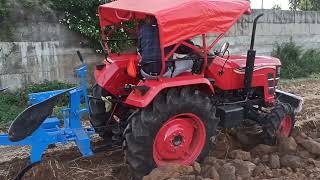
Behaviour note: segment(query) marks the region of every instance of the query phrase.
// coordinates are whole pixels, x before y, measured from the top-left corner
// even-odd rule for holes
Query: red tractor
[[[289,136],[295,124],[295,114],[301,110],[302,100],[294,95],[276,89],[280,76],[281,63],[277,58],[262,56],[257,56],[254,47],[255,28],[258,20],[262,15],[255,18],[251,46],[247,55],[229,55],[228,43],[224,44],[220,51],[211,52],[214,47],[223,36],[239,19],[243,14],[250,14],[250,2],[242,0],[159,0],[155,1],[145,0],[118,0],[98,7],[106,58],[101,63],[96,65],[95,74],[96,84],[93,89],[93,95],[89,100],[91,122],[97,133],[114,144],[123,144],[126,154],[126,160],[134,177],[140,178],[150,172],[154,167],[172,163],[188,165],[194,161],[203,159],[213,147],[213,141],[217,128],[234,128],[253,125],[261,127],[257,136],[268,144],[276,143],[277,136]],[[146,77],[141,74],[140,55],[135,51],[131,53],[113,53],[109,45],[135,39],[111,39],[113,33],[124,32],[128,34],[136,34],[138,28],[131,26],[139,24],[127,22],[137,22],[150,15],[156,18],[159,31],[162,69],[160,73]],[[168,63],[186,61],[192,60],[192,69],[173,76],[164,76]],[[189,47],[193,51],[181,59],[174,55],[180,46]],[[217,38],[210,44],[206,38],[209,33],[218,34]],[[191,44],[186,41],[198,37],[203,41],[200,45]],[[170,52],[166,51],[166,47],[171,47]]]

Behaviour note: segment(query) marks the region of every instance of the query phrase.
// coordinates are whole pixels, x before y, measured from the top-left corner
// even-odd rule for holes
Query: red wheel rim
[[[288,115],[284,117],[281,122],[277,132],[277,136],[282,136],[289,137],[292,127],[292,118]]]
[[[153,150],[153,156],[155,163],[159,166],[169,163],[176,163],[184,165],[190,165],[194,161],[195,161],[200,154],[205,144],[206,136],[206,132],[205,127],[203,123],[199,117],[190,113],[186,113],[177,115],[171,118],[161,127],[156,136],[154,141]]]

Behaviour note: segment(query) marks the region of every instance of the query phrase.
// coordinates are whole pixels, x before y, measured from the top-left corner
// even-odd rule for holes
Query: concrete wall
[[[63,25],[59,23],[59,15],[46,7],[41,7],[41,10],[32,10],[23,8],[19,3],[15,3],[10,15],[12,28],[10,37],[0,39],[0,87],[9,87],[12,89],[18,88],[33,82],[40,82],[46,80],[57,80],[71,82],[76,82],[71,69],[79,64],[76,54],[76,50],[80,50],[89,64],[91,71],[94,63],[101,61],[102,57],[97,55],[91,48],[85,48],[80,46],[80,41],[83,41],[82,37],[77,34],[70,31]],[[320,48],[320,12],[300,12],[263,10],[255,10],[252,15],[243,17],[239,21],[221,41],[222,42],[226,41],[230,42],[230,54],[245,53],[249,47],[252,25],[254,17],[262,12],[266,14],[261,19],[257,28],[256,47],[258,54],[270,55],[275,43],[287,42],[291,39],[298,44],[306,48]],[[88,72],[88,77],[92,80],[93,72]],[[0,35],[4,33],[5,29],[0,28]],[[11,0],[14,2],[19,0]],[[210,36],[211,40],[214,37]]]
[[[0,87],[8,87],[12,89],[20,88],[27,84],[34,83],[38,83],[47,80],[51,81],[56,80],[73,83],[77,82],[73,75],[73,68],[81,64],[75,51],[80,50],[84,58],[89,65],[88,79],[93,80],[93,63],[101,61],[102,57],[96,54],[92,48],[80,46],[80,42],[85,40],[78,34],[70,31],[66,26],[59,23],[60,15],[44,5],[40,7],[26,8],[21,5],[18,0],[12,0],[9,19],[10,27],[4,28],[0,28],[0,51]],[[4,27],[4,22],[0,21],[0,27]]]
[[[320,49],[320,12],[301,12],[270,10],[253,10],[253,13],[249,16],[245,15],[233,27],[220,42],[222,43],[226,41],[230,42],[230,51],[232,54],[241,53],[246,53],[250,45],[251,36],[253,21],[256,16],[261,13],[264,13],[264,16],[260,18],[256,33],[256,43],[255,49],[257,50],[257,54],[270,55],[275,44],[277,43],[287,42],[291,39],[296,43],[307,49],[313,48]]]

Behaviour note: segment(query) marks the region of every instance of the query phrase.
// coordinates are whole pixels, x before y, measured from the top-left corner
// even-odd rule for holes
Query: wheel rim
[[[206,132],[205,127],[203,123],[199,117],[195,115],[190,113],[176,115],[171,118],[161,127],[156,136],[153,147],[153,156],[155,163],[159,166],[169,163],[176,163],[184,165],[190,165],[194,161],[195,161],[200,154],[204,146],[206,138]]]
[[[283,136],[288,137],[290,134],[292,127],[292,118],[288,115],[284,117],[281,122],[277,132],[277,136]]]

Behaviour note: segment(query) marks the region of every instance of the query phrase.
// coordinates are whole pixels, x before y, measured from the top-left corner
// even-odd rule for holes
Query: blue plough
[[[0,145],[15,146],[31,146],[31,153],[30,160],[31,164],[41,161],[42,155],[50,144],[66,144],[70,142],[75,142],[82,155],[86,157],[93,155],[90,142],[90,136],[94,134],[95,132],[93,128],[84,128],[81,124],[81,115],[88,112],[88,98],[85,77],[87,66],[84,64],[75,70],[76,75],[81,79],[80,86],[69,89],[45,92],[29,94],[29,103],[31,107],[50,99],[51,98],[65,93],[69,93],[69,107],[62,110],[63,118],[63,125],[57,117],[48,116],[36,130],[32,132],[32,134],[18,141],[13,141],[10,137],[10,129],[8,134],[0,135]],[[85,108],[81,108],[81,103],[84,99]],[[84,62],[79,52],[78,53],[81,61]],[[21,126],[23,129],[23,123],[19,122]]]

